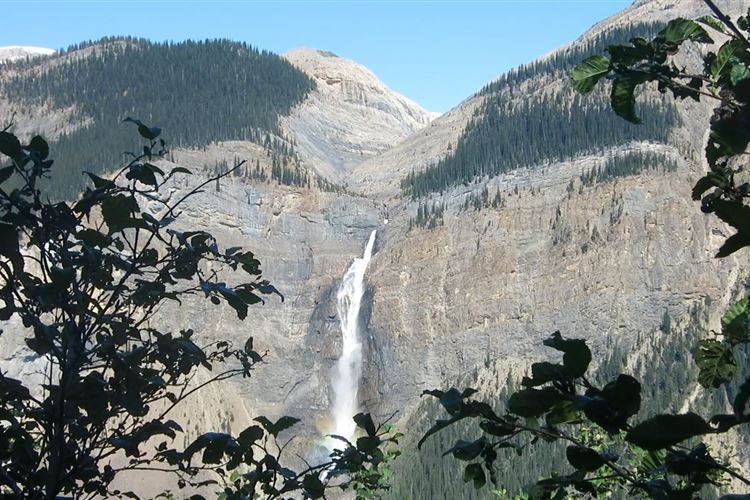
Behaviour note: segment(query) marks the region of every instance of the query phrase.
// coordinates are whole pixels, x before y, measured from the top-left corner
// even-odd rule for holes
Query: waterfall
[[[333,434],[338,435],[350,440],[354,434],[356,426],[352,418],[358,411],[358,392],[362,361],[362,345],[359,338],[358,320],[364,289],[363,282],[366,269],[370,260],[377,230],[372,230],[362,258],[356,258],[348,269],[343,278],[337,294],[337,310],[342,336],[342,353],[333,370],[332,379],[333,396],[331,409],[333,421]],[[344,445],[339,440],[329,440],[330,449]]]

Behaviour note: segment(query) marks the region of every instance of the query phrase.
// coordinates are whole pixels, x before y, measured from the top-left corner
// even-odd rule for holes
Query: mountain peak
[[[283,124],[296,139],[299,151],[320,170],[327,175],[343,173],[356,165],[393,147],[414,132],[426,126],[438,114],[428,112],[416,103],[391,89],[366,67],[328,51],[310,48],[298,48],[290,51],[283,55],[289,62],[313,78],[317,87],[300,106],[288,117],[282,120]]]
[[[29,57],[48,56],[54,54],[55,50],[47,48],[31,46],[17,46],[8,46],[0,47],[0,62],[12,61],[22,59]]]

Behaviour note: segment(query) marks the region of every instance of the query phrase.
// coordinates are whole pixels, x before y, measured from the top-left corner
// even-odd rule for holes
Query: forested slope
[[[453,425],[426,440],[421,450],[416,449],[417,442],[436,419],[447,418],[445,411],[434,399],[425,398],[406,427],[411,430],[404,445],[404,458],[398,465],[390,498],[399,499],[428,500],[434,498],[460,498],[464,499],[499,498],[507,499],[524,494],[525,489],[542,477],[548,477],[552,471],[567,473],[559,466],[566,463],[564,444],[540,441],[525,450],[521,458],[516,456],[516,449],[509,447],[498,452],[507,459],[498,461],[497,478],[500,488],[475,489],[472,484],[461,480],[464,463],[444,455],[460,439],[474,439],[478,430],[470,425]],[[685,316],[673,319],[666,310],[660,328],[639,335],[636,349],[623,348],[616,340],[605,347],[604,361],[597,369],[597,381],[611,380],[621,373],[633,374],[641,381],[643,388],[643,401],[639,415],[646,418],[667,410],[677,412],[688,402],[710,411],[721,413],[732,407],[725,392],[702,390],[697,384],[698,369],[692,361],[692,351],[697,341],[703,337],[708,324],[708,307],[702,304],[695,304]],[[503,412],[508,396],[519,388],[522,373],[509,373],[501,360],[497,362],[488,358],[483,366],[478,367],[464,379],[456,381],[456,387],[477,387],[484,393],[494,395],[489,401],[497,411]],[[586,436],[592,446],[618,449],[622,442],[592,428],[590,435]],[[725,451],[728,455],[747,446],[750,440],[745,432]],[[632,498],[627,488],[619,488],[611,498],[623,499]],[[716,490],[707,491],[700,498],[717,498]],[[640,456],[623,457],[637,462],[645,458]],[[730,389],[736,393],[738,383]],[[747,357],[739,360],[745,366]]]
[[[19,106],[47,106],[53,108],[73,108],[81,126],[72,132],[61,135],[53,146],[58,158],[55,183],[49,186],[50,196],[63,197],[77,193],[83,184],[80,167],[96,172],[112,169],[122,158],[122,152],[132,149],[131,130],[117,124],[126,117],[132,116],[163,128],[172,146],[199,146],[222,140],[251,140],[258,143],[274,142],[268,136],[277,132],[278,119],[304,98],[314,85],[308,76],[277,55],[256,49],[246,44],[224,40],[157,43],[131,38],[108,38],[74,46],[52,58],[23,61],[3,67],[0,74],[0,95]]]
[[[412,171],[402,182],[403,191],[413,197],[419,197],[485,176],[495,176],[518,168],[565,160],[581,154],[602,151],[633,141],[667,142],[671,128],[679,125],[680,121],[672,102],[655,97],[641,105],[644,124],[634,125],[621,120],[611,111],[606,93],[600,92],[594,96],[580,96],[573,91],[568,74],[575,64],[589,54],[598,53],[611,44],[624,42],[634,37],[647,36],[658,31],[662,24],[649,22],[616,27],[605,31],[588,41],[556,52],[549,57],[518,68],[487,85],[480,93],[485,99],[472,120],[468,123],[455,146],[448,155],[425,168]]]

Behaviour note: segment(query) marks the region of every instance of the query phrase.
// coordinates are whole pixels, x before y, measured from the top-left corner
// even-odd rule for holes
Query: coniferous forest
[[[130,130],[116,123],[129,116],[160,125],[169,137],[171,146],[198,146],[221,140],[251,140],[261,144],[269,132],[277,132],[277,119],[302,100],[314,84],[309,77],[275,54],[258,50],[246,44],[226,40],[156,43],[134,38],[109,38],[100,41],[72,46],[58,56],[51,65],[48,59],[17,62],[12,68],[15,75],[0,82],[0,91],[25,104],[49,105],[55,108],[74,108],[76,117],[86,125],[60,138],[52,145],[57,153],[55,182],[45,189],[53,198],[64,198],[77,194],[85,183],[80,167],[98,174],[122,163],[122,153],[132,146]],[[94,51],[86,57],[77,57],[77,51]],[[66,159],[77,158],[75,165]]]
[[[436,419],[445,418],[445,411],[436,401],[424,399],[407,426],[411,431],[403,446],[406,456],[399,462],[400,472],[394,477],[390,499],[430,500],[436,498],[458,498],[470,500],[497,498],[508,499],[525,499],[527,486],[553,471],[559,471],[561,463],[565,463],[565,445],[559,442],[549,443],[542,440],[522,450],[510,447],[498,451],[503,459],[499,461],[497,476],[502,488],[489,488],[478,490],[470,483],[462,480],[462,463],[445,456],[457,440],[471,437],[478,430],[469,425],[454,425],[434,435],[423,443],[420,451],[416,451],[416,441]],[[696,343],[703,337],[707,323],[707,304],[696,303],[686,316],[676,321],[666,310],[660,327],[653,331],[641,333],[635,341],[638,348],[624,346],[616,340],[607,345],[606,354],[597,370],[596,379],[606,380],[625,370],[632,370],[640,376],[644,391],[644,405],[641,409],[645,416],[655,415],[666,409],[677,412],[693,392],[699,369],[690,361]],[[455,381],[458,387],[479,387],[497,395],[494,401],[497,410],[504,410],[497,401],[507,401],[509,395],[520,387],[520,374],[504,376],[487,354],[488,358],[482,370],[475,370],[464,379]],[[696,397],[701,407],[720,412],[729,405],[728,398],[738,390],[738,384],[734,384],[727,392],[702,392]],[[590,445],[615,450],[622,446],[622,438],[612,438],[592,427],[586,437]],[[620,500],[633,498],[627,487],[615,487],[608,497]],[[717,490],[707,488],[700,497],[705,499],[718,499]],[[746,447],[750,439],[746,432],[738,437]],[[639,460],[643,457],[623,457],[623,461]],[[747,356],[738,359],[745,369]],[[489,373],[494,382],[488,382],[485,377]]]
[[[611,30],[594,38],[582,46],[560,52],[548,59],[520,67],[486,86],[480,93],[485,99],[476,116],[467,126],[450,154],[427,168],[411,172],[402,182],[402,191],[415,198],[442,191],[456,185],[468,183],[479,177],[495,176],[514,169],[568,159],[581,154],[597,152],[633,141],[667,142],[671,128],[680,124],[673,101],[662,99],[649,100],[639,103],[644,123],[638,126],[618,118],[609,106],[606,92],[585,96],[575,93],[569,82],[569,72],[576,63],[589,54],[601,52],[609,45],[652,34],[661,27],[655,23],[645,23]],[[533,95],[523,91],[524,81],[539,78],[548,83],[548,88]]]

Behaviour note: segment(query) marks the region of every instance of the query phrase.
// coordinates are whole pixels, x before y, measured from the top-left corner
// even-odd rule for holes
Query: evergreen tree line
[[[499,187],[491,199],[488,186],[485,185],[480,192],[473,192],[467,195],[461,208],[462,211],[467,211],[471,209],[475,211],[479,211],[483,209],[492,207],[496,209],[502,207],[503,200],[500,189]],[[516,194],[518,194],[517,186],[516,188]]]
[[[501,98],[491,101],[486,107],[483,115],[469,124],[458,142],[453,154],[422,170],[410,172],[402,182],[403,192],[415,198],[442,191],[456,185],[468,183],[479,177],[492,177],[519,168],[570,159],[580,154],[601,151],[631,141],[643,141],[666,142],[671,128],[679,124],[679,118],[673,105],[661,100],[647,102],[640,106],[647,118],[642,125],[635,125],[617,119],[603,94],[596,100],[579,96],[566,86],[565,90],[552,97],[532,97],[519,103],[513,103]]]
[[[425,202],[419,204],[415,218],[410,218],[408,227],[409,231],[413,228],[418,227],[430,229],[434,229],[444,224],[444,214],[446,206],[444,202],[439,203],[435,202],[429,204]]]
[[[224,140],[248,140],[271,147],[281,147],[282,141],[270,137],[269,132],[278,134],[277,116],[287,114],[314,86],[310,78],[277,55],[256,49],[246,44],[226,40],[153,43],[132,37],[96,41],[97,49],[84,57],[68,57],[72,51],[88,47],[91,43],[72,47],[50,64],[49,58],[23,61],[15,65],[17,74],[0,82],[0,91],[22,105],[49,105],[56,108],[74,108],[78,119],[89,121],[85,127],[61,136],[53,146],[57,154],[55,184],[47,187],[51,197],[60,198],[72,196],[85,184],[80,171],[82,164],[88,171],[99,172],[110,169],[123,161],[121,154],[132,146],[132,130],[117,123],[128,115],[162,127],[172,146],[197,146]],[[76,166],[67,162],[72,158],[76,158]]]
[[[604,183],[609,182],[619,177],[624,177],[636,175],[648,168],[660,168],[664,171],[675,171],[677,168],[677,162],[673,159],[661,153],[646,151],[634,151],[621,155],[617,155],[609,157],[599,166],[585,173],[581,174],[580,178],[582,186],[589,186],[598,183]]]
[[[451,154],[419,171],[412,171],[402,182],[401,187],[405,194],[415,198],[442,191],[456,185],[466,184],[479,177],[494,176],[519,168],[569,159],[581,154],[601,151],[631,141],[643,141],[666,142],[671,128],[679,125],[679,118],[673,103],[661,97],[643,101],[640,105],[641,114],[647,118],[642,125],[635,125],[619,119],[611,109],[607,94],[603,91],[583,97],[573,91],[565,71],[579,61],[582,53],[592,52],[616,40],[624,41],[640,33],[656,30],[658,25],[646,24],[612,31],[593,40],[584,47],[563,52],[541,62],[528,65],[486,87],[482,92],[487,96],[484,105],[467,125]],[[559,90],[522,95],[518,87],[524,81],[532,78],[563,82]]]
[[[246,164],[235,170],[231,176],[259,183],[275,183],[279,185],[298,187],[304,187],[308,189],[318,189],[322,191],[342,193],[346,192],[342,186],[332,183],[326,179],[319,176],[314,172],[302,166],[297,157],[289,157],[271,152],[271,169],[261,165],[257,158],[253,165]],[[227,159],[220,159],[209,165],[205,165],[205,170],[214,176],[226,173],[231,168]],[[235,156],[232,167],[236,167],[241,161],[239,157]],[[221,183],[217,180],[216,191],[221,191]]]
[[[565,464],[566,444],[539,442],[523,451],[522,458],[514,457],[518,450],[511,447],[497,451],[508,459],[496,461],[498,484],[503,486],[499,491],[489,488],[475,489],[471,482],[462,481],[464,463],[444,456],[460,439],[473,438],[471,425],[460,422],[429,437],[420,450],[416,450],[416,442],[436,419],[449,418],[440,404],[432,400],[423,400],[406,427],[411,430],[401,447],[403,454],[397,463],[397,472],[391,480],[392,489],[388,497],[393,499],[430,500],[437,498],[459,498],[469,500],[500,498],[506,499],[525,498],[524,490],[541,477],[548,477],[551,471],[560,471],[560,464]],[[614,340],[609,341],[605,349],[607,356],[598,369],[594,382],[614,379],[619,373],[637,373],[642,385],[643,400],[639,416],[645,419],[669,409],[679,411],[686,398],[694,396],[706,411],[725,412],[730,406],[730,394],[720,391],[698,391],[697,396],[693,393],[699,371],[692,359],[691,351],[704,334],[708,319],[707,304],[695,304],[680,325],[670,317],[670,333],[663,330],[664,318],[659,329],[639,334],[634,345],[648,347],[636,353]],[[469,376],[469,380],[457,381],[457,388],[479,384],[491,394],[496,394],[489,403],[498,411],[503,410],[498,402],[505,401],[511,393],[519,388],[518,381],[508,376],[503,381],[495,366],[489,358],[484,364],[498,380],[500,387],[495,390],[485,381],[479,382],[476,368]],[[590,439],[603,441],[605,447],[618,448],[620,442],[602,432]],[[625,486],[615,491],[608,498],[623,500],[633,497]],[[700,497],[707,499],[719,497],[714,490]],[[741,437],[742,446],[747,446],[748,438],[745,433]],[[737,362],[746,366],[748,358],[746,354]],[[738,383],[729,392],[738,390]],[[640,457],[629,457],[635,461]]]
[[[611,45],[626,42],[633,38],[645,38],[652,37],[656,34],[666,25],[662,22],[646,21],[635,24],[619,25],[598,33],[591,39],[557,51],[548,57],[536,60],[513,69],[483,87],[479,94],[494,94],[501,91],[518,87],[520,84],[541,74],[561,74],[568,75],[576,64],[587,57],[603,52]]]

